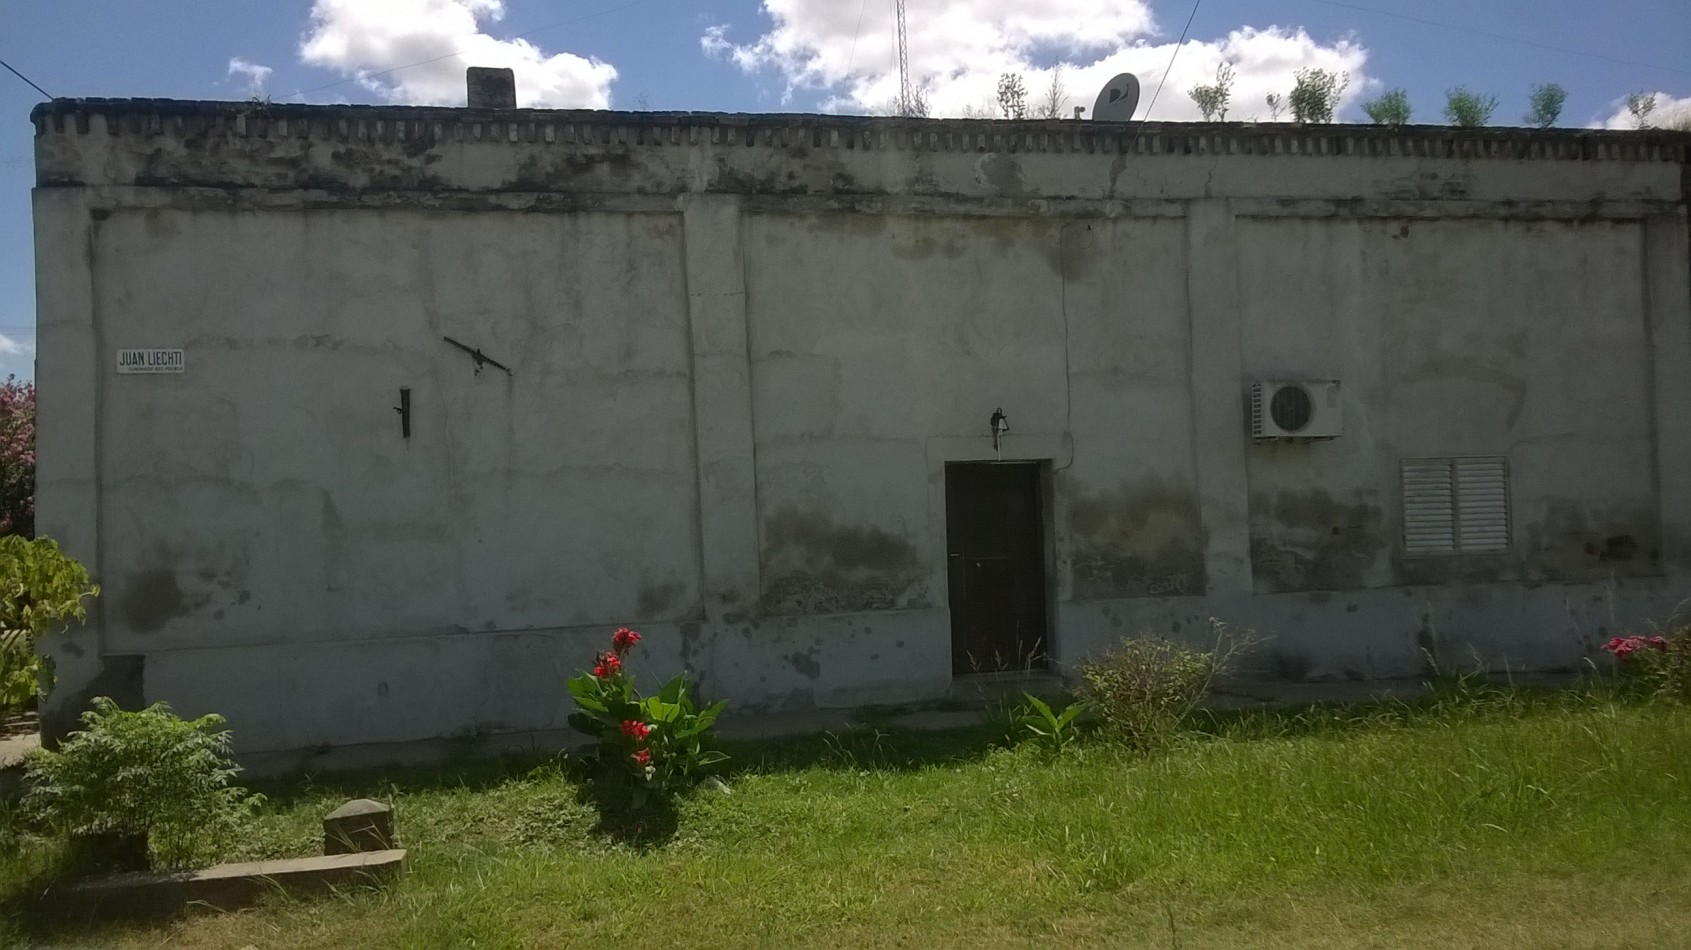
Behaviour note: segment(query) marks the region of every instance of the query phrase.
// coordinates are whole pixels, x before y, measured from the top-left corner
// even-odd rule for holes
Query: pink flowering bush
[[[597,740],[592,755],[596,778],[615,788],[627,789],[629,805],[640,808],[651,794],[665,794],[700,778],[728,757],[711,747],[712,732],[725,700],[699,710],[688,695],[685,675],[674,676],[655,696],[640,698],[625,663],[642,636],[626,627],[614,632],[611,649],[597,654],[591,671],[569,679],[567,686],[579,710],[568,718],[574,728]]]
[[[16,534],[31,538],[34,533],[35,445],[35,384],[9,377],[0,386],[0,536]]]
[[[1632,675],[1654,695],[1662,698],[1691,702],[1691,627],[1682,627],[1665,635],[1637,635],[1612,637],[1601,649],[1615,657],[1623,670]]]

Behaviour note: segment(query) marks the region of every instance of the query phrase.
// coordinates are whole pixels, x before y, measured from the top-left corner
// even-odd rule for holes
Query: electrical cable
[[[433,63],[463,55],[467,50],[458,50],[451,53],[420,61],[373,72],[362,72],[350,77],[292,93],[283,99],[293,99],[352,82],[362,81]],[[506,38],[506,40],[525,39],[542,32],[627,10],[646,3],[651,0],[632,0],[632,2],[539,27]]]
[[[9,64],[0,59],[0,65],[50,100],[57,98],[47,92],[38,85]]]
[[[1152,110],[1179,54],[1184,45],[1197,12],[1201,4],[1201,0],[1194,0],[1194,4],[1167,66],[1139,123],[1135,128],[1134,133],[1128,144],[1128,152],[1131,153],[1144,126],[1148,121]]]
[[[867,6],[868,0],[862,0],[860,7],[860,11],[848,60],[847,66],[845,71],[848,77],[855,58],[855,49],[861,34],[862,25]]]

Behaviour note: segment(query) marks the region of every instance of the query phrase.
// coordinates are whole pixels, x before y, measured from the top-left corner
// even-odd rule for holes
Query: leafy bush
[[[1401,88],[1395,88],[1385,92],[1375,99],[1363,104],[1363,110],[1374,124],[1389,126],[1403,126],[1410,122],[1413,110],[1405,90]]]
[[[573,727],[597,740],[593,756],[597,778],[614,786],[628,787],[631,806],[639,808],[651,794],[664,795],[704,777],[713,767],[727,760],[727,756],[711,747],[714,723],[727,703],[721,700],[700,711],[688,695],[685,674],[678,674],[654,696],[642,698],[635,691],[633,675],[623,667],[628,653],[641,639],[639,633],[624,627],[613,634],[612,650],[599,653],[592,671],[569,679],[567,686],[579,709],[568,718]]]
[[[1452,125],[1465,128],[1474,128],[1486,126],[1490,121],[1498,104],[1497,98],[1472,92],[1460,86],[1448,91],[1445,116]]]
[[[217,842],[263,799],[229,782],[239,770],[230,759],[230,732],[221,728],[226,721],[216,714],[184,721],[161,702],[138,712],[123,711],[108,697],[97,697],[82,717],[83,727],[66,738],[56,751],[38,749],[27,763],[25,808],[55,832],[75,839],[114,835],[148,837],[152,852],[166,865],[187,864],[196,854],[196,846]]]
[[[1567,94],[1564,88],[1555,83],[1533,85],[1529,94],[1529,109],[1523,120],[1527,125],[1539,128],[1550,128],[1557,122],[1563,109]]]
[[[98,588],[90,584],[86,569],[74,559],[64,554],[55,541],[11,535],[0,537],[0,712],[20,708],[52,687],[52,667],[36,652],[37,637],[60,631],[67,623],[85,620],[84,599],[98,594]]]
[[[1024,694],[1027,703],[1014,709],[1013,735],[1016,740],[1035,743],[1054,753],[1060,753],[1078,739],[1077,719],[1087,706],[1084,702],[1069,703],[1061,712],[1055,711],[1048,703],[1031,694]]]
[[[36,394],[34,384],[9,377],[0,386],[0,535],[32,536],[34,532],[35,440],[35,410]]]
[[[1333,121],[1342,96],[1349,83],[1349,74],[1344,72],[1331,72],[1318,68],[1312,69],[1307,68],[1296,71],[1295,84],[1286,101],[1296,121],[1307,123],[1329,123]]]
[[[1105,733],[1135,749],[1147,750],[1167,743],[1196,705],[1207,695],[1215,677],[1231,668],[1232,662],[1255,642],[1252,634],[1233,635],[1221,621],[1210,619],[1216,642],[1210,649],[1197,649],[1151,634],[1125,638],[1116,647],[1079,666],[1084,698],[1102,723]]]
[[[1636,678],[1651,695],[1665,699],[1691,703],[1691,625],[1663,635],[1614,637],[1604,644],[1603,650],[1613,655],[1625,670]]]

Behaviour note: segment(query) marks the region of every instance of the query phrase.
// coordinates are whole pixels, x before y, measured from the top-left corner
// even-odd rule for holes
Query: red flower
[[[601,653],[598,658],[598,663],[593,669],[593,676],[603,679],[619,674],[621,669],[621,660],[615,653]]]
[[[640,634],[627,627],[617,629],[613,636],[613,647],[616,654],[620,656],[624,654],[642,639]]]
[[[624,720],[620,727],[623,735],[637,741],[644,741],[652,728],[643,722],[628,720]]]
[[[649,765],[651,758],[651,754],[649,750],[645,749],[639,749],[633,753],[632,758],[635,764],[643,767]]]

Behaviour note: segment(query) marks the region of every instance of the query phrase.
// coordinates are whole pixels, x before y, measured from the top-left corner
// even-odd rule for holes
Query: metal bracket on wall
[[[409,439],[411,435],[411,391],[408,387],[399,389],[400,397],[400,405],[395,407],[395,411],[401,416],[402,438]]]
[[[475,370],[478,375],[484,365],[490,365],[505,372],[509,375],[514,375],[509,367],[485,355],[480,350],[449,337],[443,337],[444,341],[462,350],[470,355],[475,364]]]

